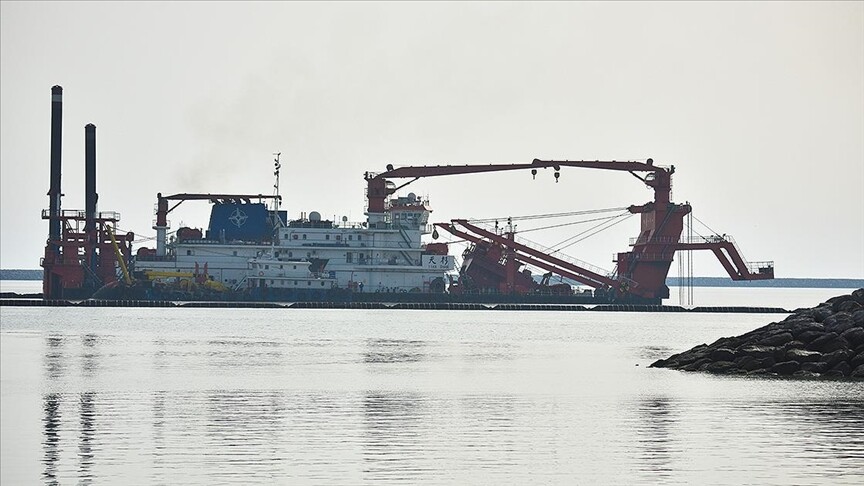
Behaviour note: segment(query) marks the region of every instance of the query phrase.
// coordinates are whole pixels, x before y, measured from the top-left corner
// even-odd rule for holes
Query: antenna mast
[[[275,157],[274,162],[274,170],[275,182],[273,186],[275,195],[273,215],[274,219],[274,228],[282,225],[283,223],[279,214],[279,210],[281,205],[280,184],[280,177],[281,165],[280,160],[281,152],[273,153]]]

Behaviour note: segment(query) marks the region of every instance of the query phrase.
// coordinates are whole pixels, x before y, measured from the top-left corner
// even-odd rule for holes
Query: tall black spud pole
[[[85,227],[85,231],[91,231],[95,229],[95,221],[97,209],[98,194],[96,190],[96,126],[88,123],[85,127],[85,214],[86,220]]]
[[[62,96],[63,88],[58,85],[52,86],[51,121],[50,183],[49,196],[49,240],[55,252],[59,252],[59,247],[57,243],[60,239],[61,229],[60,213],[61,209],[61,161],[62,139]]]

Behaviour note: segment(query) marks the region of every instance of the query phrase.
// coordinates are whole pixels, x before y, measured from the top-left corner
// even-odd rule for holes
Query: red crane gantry
[[[547,161],[536,159],[528,164],[455,165],[387,167],[387,171],[379,174],[366,172],[368,207],[369,213],[385,213],[387,198],[398,190],[423,177],[521,170],[530,170],[535,176],[538,169],[554,168],[557,182],[561,167],[577,167],[628,172],[654,190],[654,199],[642,205],[632,205],[627,209],[632,213],[641,215],[640,234],[631,241],[632,250],[618,253],[615,260],[617,264],[615,273],[604,275],[583,265],[557,257],[518,242],[512,232],[502,235],[485,230],[462,219],[455,219],[448,223],[435,223],[438,228],[485,248],[497,248],[489,254],[494,262],[485,262],[488,281],[499,279],[498,290],[506,292],[524,292],[528,287],[519,284],[518,269],[524,262],[595,288],[611,290],[618,301],[632,301],[655,302],[669,297],[669,290],[665,283],[675,252],[679,250],[712,250],[733,280],[753,280],[772,279],[774,275],[773,262],[747,263],[742,257],[733,240],[725,235],[683,240],[684,218],[691,210],[690,204],[677,204],[670,201],[671,177],[676,168],[654,165],[652,158],[645,162],[631,161]],[[399,187],[388,180],[396,178],[413,178]]]

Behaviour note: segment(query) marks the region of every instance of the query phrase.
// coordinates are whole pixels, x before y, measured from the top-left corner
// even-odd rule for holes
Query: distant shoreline
[[[693,287],[740,287],[763,288],[836,288],[851,289],[864,288],[864,279],[830,278],[780,278],[772,280],[752,281],[734,281],[725,277],[694,277],[692,281]],[[21,269],[0,269],[0,280],[42,280],[43,270]],[[668,277],[667,286],[679,286],[680,278],[676,277]]]
[[[734,281],[727,277],[692,277],[692,286],[697,287],[771,288],[830,288],[853,289],[864,288],[864,279],[828,278],[779,278],[771,280],[739,281]],[[668,277],[667,286],[678,286],[682,279],[678,277]]]

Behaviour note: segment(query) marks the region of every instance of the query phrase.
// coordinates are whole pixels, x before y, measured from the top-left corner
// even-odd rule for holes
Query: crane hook
[[[536,180],[537,169],[532,169],[531,172],[532,176],[532,180]]]
[[[557,182],[558,184],[558,180],[560,176],[560,172],[557,172],[557,170],[554,174],[556,184]]]

